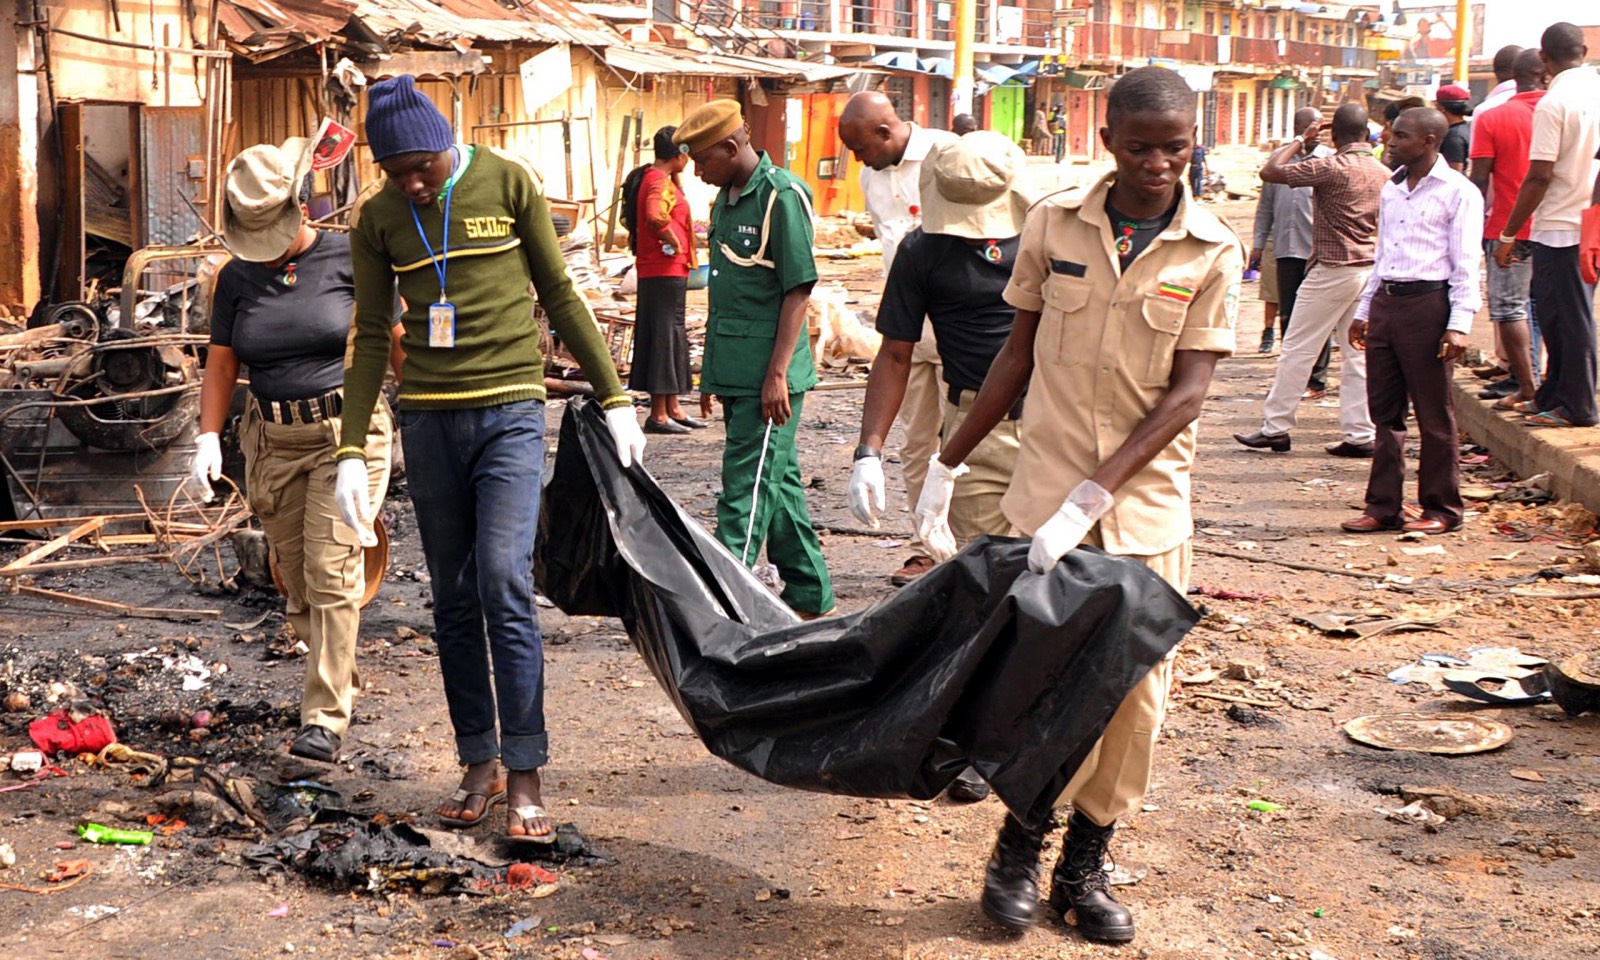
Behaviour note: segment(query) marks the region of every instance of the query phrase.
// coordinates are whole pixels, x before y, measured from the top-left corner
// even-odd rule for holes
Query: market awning
[[[891,51],[871,57],[867,63],[893,70],[898,70],[914,72],[924,72],[921,60],[913,53],[906,51]]]
[[[974,69],[977,76],[991,85],[998,86],[1009,84],[1016,86],[1025,86],[1031,81],[1039,66],[1039,61],[1035,60],[1020,65],[996,64],[991,63],[977,64]]]

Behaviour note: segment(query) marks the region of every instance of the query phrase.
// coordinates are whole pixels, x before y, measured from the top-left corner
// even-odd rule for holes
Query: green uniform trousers
[[[725,413],[726,439],[722,467],[722,491],[718,499],[716,537],[734,554],[753,567],[765,543],[768,559],[776,566],[785,584],[781,599],[800,614],[828,613],[836,604],[818,538],[812,526],[803,488],[795,440],[805,394],[799,393],[790,396],[791,416],[783,426],[773,426],[757,494],[756,473],[761,458],[766,425],[759,396],[720,397]],[[752,529],[750,524],[753,493],[756,513]],[[747,549],[746,530],[751,530]]]

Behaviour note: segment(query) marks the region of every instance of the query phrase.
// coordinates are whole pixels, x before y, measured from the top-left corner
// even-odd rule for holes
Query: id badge
[[[453,304],[441,302],[430,305],[428,318],[429,328],[429,346],[437,348],[453,348],[455,344],[455,310]]]

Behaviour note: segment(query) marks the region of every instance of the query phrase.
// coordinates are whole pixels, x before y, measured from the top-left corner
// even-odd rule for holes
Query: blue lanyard
[[[446,189],[443,220],[442,254],[437,256],[421,224],[415,205],[408,203],[419,235],[432,262],[440,284],[439,304],[447,303],[446,290],[447,261],[449,250],[449,233],[451,201],[456,180],[456,173],[459,166],[459,156],[457,154],[450,184]],[[453,155],[456,148],[452,147]]]

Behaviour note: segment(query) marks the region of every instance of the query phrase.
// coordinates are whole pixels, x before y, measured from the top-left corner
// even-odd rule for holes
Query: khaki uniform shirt
[[[774,165],[765,152],[742,190],[721,189],[712,209],[709,237],[709,313],[702,369],[702,392],[724,396],[760,396],[777,335],[782,303],[788,291],[818,280],[813,251],[812,209],[809,188],[795,175]],[[786,370],[790,394],[808,391],[818,383],[807,337],[803,327]]]
[[[1070,190],[1044,199],[1029,214],[1005,300],[1019,309],[1041,313],[1034,346],[1034,365],[1022,421],[1022,450],[1003,508],[1009,521],[1030,537],[1061,505],[1071,491],[1116,450],[1168,392],[1175,352],[1182,350],[1232,354],[1243,264],[1240,241],[1225,223],[1184,194],[1172,222],[1121,274],[1105,204],[1113,173],[1088,190]],[[1114,508],[1099,522],[1104,548],[1112,554],[1150,556],[1174,549],[1192,536],[1189,474],[1196,448],[1196,428],[1193,423],[1116,493]]]

